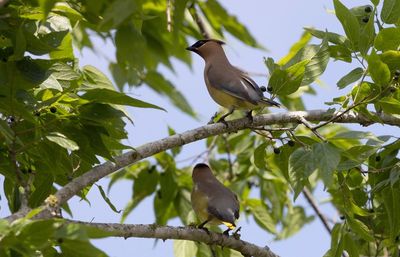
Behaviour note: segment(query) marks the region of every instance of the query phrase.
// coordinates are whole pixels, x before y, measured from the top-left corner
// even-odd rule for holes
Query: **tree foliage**
[[[175,71],[172,58],[191,66],[190,55],[182,49],[189,45],[188,39],[203,37],[194,16],[199,16],[215,36],[223,37],[227,32],[249,46],[262,48],[246,28],[216,0],[194,1],[105,0],[91,1],[18,0],[5,3],[0,9],[0,171],[4,179],[3,191],[12,214],[25,209],[31,210],[26,216],[11,223],[0,219],[0,256],[108,256],[89,242],[91,238],[108,237],[112,234],[93,228],[68,222],[61,218],[33,219],[45,203],[49,204],[58,186],[64,186],[106,160],[112,161],[125,150],[134,148],[121,142],[128,137],[124,125],[132,120],[123,106],[164,109],[142,99],[137,99],[123,93],[124,86],[138,87],[143,85],[166,97],[179,110],[195,118],[196,114],[181,92],[159,72],[160,66]],[[220,180],[239,194],[243,215],[253,217],[259,226],[279,240],[290,237],[315,218],[306,214],[305,207],[293,202],[306,188],[312,192],[321,182],[332,197],[330,201],[344,219],[333,225],[331,246],[325,256],[339,256],[345,251],[350,256],[399,255],[400,219],[399,138],[394,135],[375,135],[333,124],[334,120],[312,124],[299,120],[299,124],[276,124],[208,138],[206,144],[210,164]],[[325,104],[333,110],[358,113],[377,123],[383,123],[378,114],[400,115],[399,79],[400,75],[400,0],[372,1],[363,6],[347,7],[338,0],[333,0],[335,14],[345,33],[308,28],[285,56],[277,61],[266,57],[265,64],[270,76],[267,90],[289,110],[306,110],[302,98],[303,94],[315,94],[314,83],[328,68],[329,61],[355,63],[357,67],[342,75],[336,84],[342,93]],[[174,161],[183,149],[173,148],[112,174],[108,190],[122,179],[133,183],[131,200],[127,203],[121,215],[121,222],[146,198],[154,196],[155,224],[164,225],[177,216],[185,226],[197,221],[190,204],[191,167],[182,167]],[[116,85],[93,65],[81,67],[73,51],[93,47],[92,39],[94,35],[114,41],[117,60],[108,64]],[[210,249],[200,244],[176,240],[174,251],[176,256],[211,256]],[[99,193],[114,211],[118,212],[102,187],[98,186]],[[217,255],[236,256],[237,252],[218,248]],[[90,184],[76,195],[84,199],[91,188]],[[61,207],[65,213],[74,213],[65,202]],[[177,133],[169,127],[170,135]],[[251,192],[260,193],[256,199]]]

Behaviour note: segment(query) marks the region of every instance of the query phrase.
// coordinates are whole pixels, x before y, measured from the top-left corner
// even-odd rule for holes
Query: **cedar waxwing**
[[[221,117],[219,121],[223,121],[228,115],[232,114],[235,109],[244,109],[250,111],[246,114],[250,119],[252,118],[251,113],[253,109],[255,109],[267,106],[273,106],[280,107],[280,104],[270,99],[264,97],[263,92],[256,83],[243,71],[231,65],[226,56],[222,47],[224,42],[213,39],[206,39],[198,41],[186,49],[194,52],[201,56],[205,60],[204,79],[209,93],[215,102],[224,107],[228,108],[229,112]]]
[[[229,228],[223,233],[226,234],[236,227],[235,222],[239,217],[239,202],[237,196],[229,189],[216,179],[208,165],[200,163],[194,167],[192,175],[193,183],[193,188],[191,196],[191,200],[192,206],[196,214],[202,223],[197,227],[203,228],[206,223],[215,225],[224,224]]]

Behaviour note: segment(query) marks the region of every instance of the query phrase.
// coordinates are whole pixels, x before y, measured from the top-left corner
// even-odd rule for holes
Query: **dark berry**
[[[377,155],[375,158],[376,162],[382,161],[381,160],[381,156]]]
[[[261,86],[260,89],[262,92],[266,92],[266,90],[267,90],[265,86]]]
[[[397,92],[396,91],[396,87],[391,86],[389,89],[391,93]]]
[[[281,150],[278,148],[274,148],[274,150],[273,150],[275,154],[280,154]]]
[[[400,76],[400,70],[396,70],[394,73],[395,75]]]
[[[50,107],[50,112],[55,113],[57,112],[57,108],[55,107]]]
[[[295,143],[293,140],[289,140],[288,143],[289,146],[292,147],[296,144]]]
[[[339,217],[341,218],[339,219],[344,220],[345,218],[345,216],[343,215]]]
[[[365,23],[368,23],[369,19],[369,17],[365,17],[361,20]]]
[[[393,78],[394,81],[398,81],[399,77],[399,75],[395,75]]]
[[[268,92],[272,92],[273,88],[270,86],[267,87]]]
[[[372,10],[371,6],[367,6],[366,8],[365,6],[365,11],[366,13],[370,13]]]

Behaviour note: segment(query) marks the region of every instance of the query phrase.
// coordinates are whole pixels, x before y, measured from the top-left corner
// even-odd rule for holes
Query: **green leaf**
[[[304,183],[312,173],[318,170],[322,178],[326,186],[332,185],[333,177],[333,172],[336,168],[339,163],[340,159],[340,153],[338,149],[329,143],[316,143],[312,145],[310,150],[303,148],[299,148],[294,151],[289,158],[289,171],[291,179],[293,183]],[[295,197],[297,197],[301,190],[299,192],[298,189],[295,193]]]
[[[260,200],[256,199],[248,199],[246,202],[247,206],[250,208],[251,212],[253,215],[256,222],[263,228],[271,233],[276,234],[277,232],[275,227],[275,223],[268,211],[268,207],[261,202]]]
[[[116,56],[118,63],[123,64],[131,68],[129,69],[132,71],[136,70],[141,71],[144,69],[146,57],[145,55],[146,51],[146,42],[144,37],[140,31],[133,26],[127,26],[125,25],[118,28],[115,37],[115,42],[117,49]],[[131,50],[135,49],[135,51]]]
[[[307,216],[303,207],[296,206],[292,208],[288,207],[287,214],[282,222],[283,224],[283,229],[279,234],[276,239],[280,240],[283,239],[288,238],[296,233],[302,229],[304,225],[313,221],[315,217],[311,216]]]
[[[346,220],[347,223],[350,228],[359,236],[365,240],[370,242],[374,242],[374,238],[372,235],[372,233],[366,225],[362,222],[360,220],[349,217],[347,217]]]
[[[51,141],[68,150],[74,151],[79,149],[79,147],[76,142],[72,141],[74,140],[69,139],[64,135],[58,132],[51,132],[46,138],[50,141]]]
[[[351,11],[338,0],[334,0],[333,2],[334,2],[335,13],[337,17],[341,23],[344,30],[348,38],[351,42],[354,50],[357,48],[360,37],[360,27],[356,17],[355,16]]]
[[[228,13],[224,7],[216,0],[208,0],[204,2],[197,2],[201,9],[204,14],[212,27],[222,35],[221,27],[223,27],[232,35],[240,40],[244,43],[253,47],[260,47],[256,40],[244,25],[240,23],[234,15]]]
[[[327,32],[319,30],[313,29],[315,28],[305,27],[307,28],[303,28],[310,33],[315,37],[321,39],[327,38],[328,41],[336,45],[338,45],[349,46],[350,44],[349,40],[345,36],[335,33],[331,32]]]
[[[257,168],[261,169],[265,169],[266,167],[266,163],[265,159],[266,155],[266,149],[267,143],[264,143],[260,145],[254,150],[254,164],[255,164]]]
[[[121,210],[117,210],[113,203],[111,201],[107,196],[102,187],[101,186],[96,184],[103,199],[109,206],[114,212],[119,213],[121,212]]]
[[[372,13],[367,16],[369,18],[367,24],[366,23],[364,27],[363,25],[360,34],[359,45],[359,49],[360,53],[364,56],[366,56],[370,48],[373,44],[375,37],[375,31],[374,22],[375,24],[374,17],[374,12],[370,12]],[[362,20],[362,24],[364,24]]]
[[[172,83],[164,78],[161,74],[154,71],[149,71],[146,75],[144,82],[153,89],[156,93],[168,96],[174,105],[181,110],[192,117],[196,117],[195,112],[182,94],[174,87]]]
[[[398,0],[384,0],[381,12],[381,17],[382,21],[388,24],[393,24],[398,22],[400,18],[400,1]]]
[[[400,114],[400,101],[394,98],[390,97],[382,97],[378,102],[382,108],[382,109],[385,113],[396,114]]]
[[[87,241],[64,239],[62,243],[61,245],[60,243],[60,248],[63,255],[64,256],[73,257],[71,256],[78,257],[107,257],[107,255],[102,251],[95,247]]]
[[[272,92],[278,95],[288,95],[293,93],[297,91],[300,86],[303,79],[306,66],[309,60],[305,60],[291,66],[285,70],[277,69],[273,72],[269,81],[268,86],[272,88]]]
[[[343,224],[337,224],[339,223],[335,224],[332,230],[331,237],[331,247],[327,254],[324,255],[324,257],[326,256],[333,257],[340,257],[343,251],[343,239],[342,241],[343,233],[342,235]]]
[[[384,86],[388,85],[388,84],[390,80],[390,70],[387,64],[381,61],[380,56],[375,53],[377,52],[373,51],[372,50],[371,54],[368,59],[368,70],[370,74],[373,81],[379,85]]]
[[[339,80],[337,83],[338,88],[341,89],[345,88],[348,85],[357,81],[361,78],[364,71],[363,69],[358,67],[359,68],[356,68],[351,71]]]
[[[50,75],[46,80],[42,82],[39,86],[41,90],[49,89],[53,89],[62,92],[63,90],[63,89],[61,85],[56,78],[52,75]]]
[[[380,55],[381,60],[388,66],[391,71],[393,71],[397,70],[400,66],[400,51],[389,50],[384,52]]]
[[[121,105],[126,105],[134,107],[145,108],[152,108],[162,110],[166,110],[160,107],[140,100],[119,92],[105,88],[99,88],[95,89],[91,89],[87,91],[82,97],[82,98],[93,102],[106,103]]]
[[[381,51],[394,50],[398,50],[400,46],[400,28],[396,27],[397,28],[391,27],[393,28],[386,28],[382,29],[376,37],[375,40],[374,45],[376,49]]]
[[[307,57],[311,60],[306,64],[305,72],[304,73],[304,77],[301,83],[301,85],[308,85],[315,81],[325,70],[329,61],[330,54],[329,53],[328,43],[326,38],[324,38],[316,54],[311,57]]]
[[[40,0],[38,1],[43,13],[43,18],[41,19],[45,20],[47,17],[49,13],[57,1],[55,0]]]
[[[310,33],[304,32],[306,33],[303,33],[299,41],[298,41],[294,44],[291,47],[288,54],[284,57],[279,60],[277,64],[281,66],[283,66],[287,64],[296,54],[308,44],[312,37]]]
[[[142,8],[140,2],[142,1],[134,1],[116,0],[107,5],[107,8],[104,12],[104,17],[101,22],[100,25],[103,29],[107,29],[110,27],[117,27],[122,24],[125,20],[129,18],[132,14],[137,13],[139,14],[141,12]]]
[[[174,256],[177,257],[194,257],[197,253],[197,247],[195,243],[195,242],[187,240],[174,240],[173,242],[173,246]]]
[[[344,233],[343,239],[344,241],[344,248],[350,257],[359,257],[360,255],[358,248],[360,248],[359,247],[356,242],[352,237],[350,233]]]
[[[112,90],[116,90],[115,89],[112,83],[103,73],[93,66],[89,65],[87,65],[82,68],[82,71],[85,77],[84,86],[88,87],[89,88],[103,88]]]
[[[154,166],[148,169],[143,169],[139,174],[137,178],[135,179],[133,189],[133,197],[128,203],[123,212],[121,219],[122,224],[132,210],[145,198],[155,192],[159,179],[159,175]]]
[[[338,148],[334,147],[331,143],[319,143],[313,145],[312,148],[314,161],[316,166],[319,171],[323,181],[325,185],[329,187],[333,181],[333,172],[336,168],[339,163],[341,157]]]
[[[400,198],[398,185],[394,187],[385,187],[381,192],[381,194],[383,199],[383,203],[386,211],[385,214],[387,217],[389,225],[389,233],[390,239],[394,242],[396,241],[396,237],[399,235],[400,231],[400,221],[398,217],[400,212]]]

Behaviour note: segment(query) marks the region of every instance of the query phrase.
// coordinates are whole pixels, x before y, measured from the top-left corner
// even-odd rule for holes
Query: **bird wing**
[[[235,225],[235,220],[239,218],[239,202],[236,195],[230,190],[226,188],[221,185],[218,189],[214,188],[214,194],[209,198],[208,207],[208,212],[219,220],[231,223],[233,225]]]
[[[207,71],[207,75],[210,86],[211,86],[228,94],[237,98],[251,103],[257,105],[262,98],[263,97],[262,92],[254,81],[243,73],[235,69],[229,69],[219,70],[214,68],[211,64]],[[219,74],[223,72],[226,74]]]

